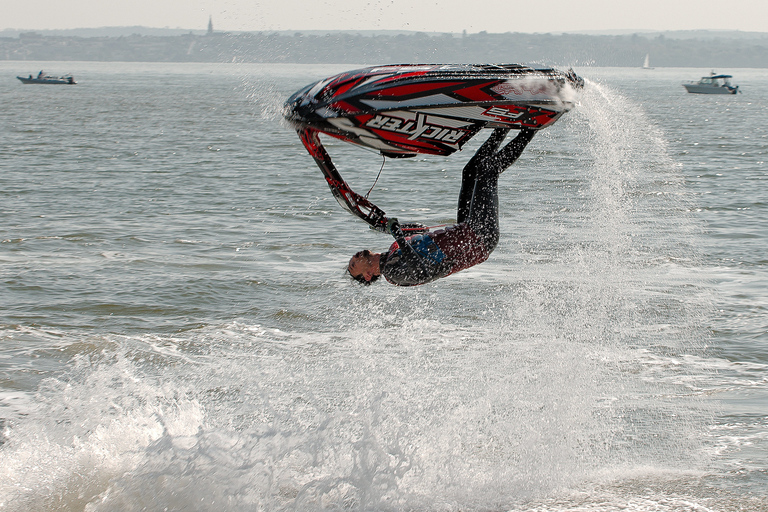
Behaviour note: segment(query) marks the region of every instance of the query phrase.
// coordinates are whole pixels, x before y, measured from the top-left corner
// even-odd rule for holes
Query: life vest
[[[432,278],[447,276],[483,262],[489,257],[490,253],[480,237],[465,223],[461,223],[437,230],[421,234],[406,237],[406,241],[421,257],[430,262],[432,267],[440,274]],[[400,248],[396,241],[389,248],[387,259],[395,259]]]
[[[451,263],[451,274],[460,271],[483,262],[488,259],[490,252],[486,247],[481,238],[465,223],[461,223],[437,230],[430,233],[434,242],[440,249]]]

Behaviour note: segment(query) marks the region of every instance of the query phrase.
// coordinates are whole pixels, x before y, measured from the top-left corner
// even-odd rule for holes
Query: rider
[[[525,128],[502,149],[498,150],[510,128],[497,128],[464,167],[458,206],[456,224],[437,230],[406,237],[395,217],[389,220],[387,230],[396,240],[386,253],[372,253],[366,249],[357,253],[349,260],[348,271],[354,279],[364,284],[373,283],[381,274],[392,284],[403,286],[424,284],[483,262],[487,259],[498,243],[499,237],[498,198],[498,176],[516,161],[532,138],[536,131]]]

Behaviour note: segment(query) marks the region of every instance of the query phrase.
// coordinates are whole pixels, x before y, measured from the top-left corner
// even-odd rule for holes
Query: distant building
[[[209,16],[209,21],[207,30],[207,34],[209,35],[213,34],[213,27],[212,20],[212,16]]]

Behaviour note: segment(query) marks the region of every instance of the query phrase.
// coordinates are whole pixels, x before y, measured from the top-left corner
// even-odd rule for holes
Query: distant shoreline
[[[512,33],[494,34],[483,32],[467,34],[384,31],[320,31],[246,32],[238,33],[153,29],[142,27],[114,27],[101,29],[74,29],[70,31],[0,31],[0,61],[68,61],[314,63],[342,64],[346,63],[417,62],[524,62],[558,66],[640,67],[646,54],[650,55],[652,67],[768,68],[768,33],[725,31],[686,31],[615,34],[538,34]],[[75,33],[94,34],[86,37]]]
[[[671,39],[719,39],[751,40],[768,39],[768,32],[762,32],[731,30],[635,30],[624,29],[618,30],[557,31],[553,32],[513,32],[525,35],[540,35],[545,34],[556,35],[617,36],[630,36],[635,34],[648,38],[654,38],[660,36]],[[61,29],[14,29],[10,28],[0,29],[0,38],[9,37],[15,38],[26,33],[35,33],[45,36],[88,37],[123,37],[132,35],[153,36],[205,35],[207,31],[203,29],[161,28],[138,26]],[[387,36],[425,34],[431,37],[441,35],[449,34],[455,37],[484,33],[484,31],[474,33],[437,31],[431,32],[408,30],[325,30],[321,29],[303,30],[282,30],[222,31],[215,32],[237,35],[265,33],[292,36],[297,33],[308,35],[343,34],[358,34],[366,36],[374,36],[383,35]]]

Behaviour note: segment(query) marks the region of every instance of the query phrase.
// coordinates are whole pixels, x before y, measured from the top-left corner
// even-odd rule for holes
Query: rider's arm
[[[399,285],[403,286],[423,284],[444,276],[449,272],[449,268],[444,264],[437,263],[419,254],[408,242],[396,219],[390,219],[386,230],[392,234],[399,247],[399,251],[388,258],[382,271],[387,279]]]
[[[520,157],[527,145],[535,135],[536,131],[528,128],[523,128],[515,138],[511,141],[493,157],[500,169],[505,169],[510,166]]]

